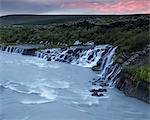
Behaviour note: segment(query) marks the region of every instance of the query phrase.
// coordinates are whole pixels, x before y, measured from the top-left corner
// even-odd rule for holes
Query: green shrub
[[[126,67],[124,70],[124,72],[130,74],[132,76],[133,80],[138,81],[140,80],[150,82],[150,66],[145,66],[143,67],[138,68],[134,67]]]
[[[67,22],[66,25],[40,25],[34,25],[12,26],[0,26],[0,43],[14,43],[21,44],[28,43],[39,44],[41,40],[42,41],[53,41],[56,45],[59,41],[59,43],[65,43],[69,45],[73,45],[76,40],[80,40],[82,43],[86,43],[88,41],[92,40],[96,45],[103,44],[110,44],[114,46],[118,46],[117,54],[121,55],[124,52],[133,52],[138,50],[144,47],[148,44],[149,44],[149,38],[150,38],[148,29],[144,29],[149,25],[142,25],[137,27],[133,27],[129,29],[125,27],[118,27],[102,28],[96,25],[93,25],[90,27],[82,25],[74,24],[68,27],[67,26]],[[124,16],[120,17],[116,16],[107,16],[99,18],[94,17],[91,21],[95,22],[96,20],[99,25],[100,20],[103,23],[108,24],[111,22],[119,20],[129,19],[141,17],[139,16]]]

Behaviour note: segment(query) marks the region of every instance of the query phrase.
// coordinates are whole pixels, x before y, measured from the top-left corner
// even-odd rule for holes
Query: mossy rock
[[[139,80],[143,81],[150,82],[150,66],[145,66],[137,68],[138,67],[129,67],[131,66],[127,67],[124,69],[125,74],[126,73],[127,73],[133,77],[131,78],[135,81],[139,81]]]
[[[100,71],[100,66],[93,66],[91,69],[94,71]]]

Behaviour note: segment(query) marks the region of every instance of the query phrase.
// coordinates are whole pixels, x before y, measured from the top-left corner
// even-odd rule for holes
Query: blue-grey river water
[[[4,52],[0,52],[0,120],[148,120],[150,117],[150,108],[149,104],[145,103],[133,98],[127,97],[121,92],[114,88],[108,89],[108,94],[104,97],[95,97],[90,95],[89,90],[92,87],[90,82],[97,75],[88,68],[86,68],[74,65],[56,62],[48,62],[44,60],[35,57],[27,56],[23,56],[19,54],[13,54]]]

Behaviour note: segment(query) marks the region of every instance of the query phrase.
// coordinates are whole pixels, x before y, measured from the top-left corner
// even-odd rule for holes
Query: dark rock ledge
[[[149,82],[138,80],[140,81],[134,81],[131,76],[125,73],[122,73],[120,80],[116,86],[119,90],[123,91],[124,94],[128,96],[133,97],[146,102],[150,104],[150,84]]]
[[[135,52],[127,55],[128,54],[125,54],[118,60],[122,62],[119,64],[121,64],[123,69],[120,77],[120,80],[117,82],[116,87],[124,93],[125,95],[136,98],[143,101],[149,103],[150,105],[150,82],[142,80],[138,79],[140,80],[134,80],[131,75],[130,75],[124,71],[125,67],[131,66],[132,67],[138,68],[142,67],[146,65],[149,66],[150,64],[150,46],[147,46],[147,47],[140,51]],[[150,71],[149,72],[150,74]]]

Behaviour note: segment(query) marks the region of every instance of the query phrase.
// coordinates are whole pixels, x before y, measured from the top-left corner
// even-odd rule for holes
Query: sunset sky
[[[150,13],[150,0],[0,0],[0,15],[17,14],[135,14],[146,13]]]

